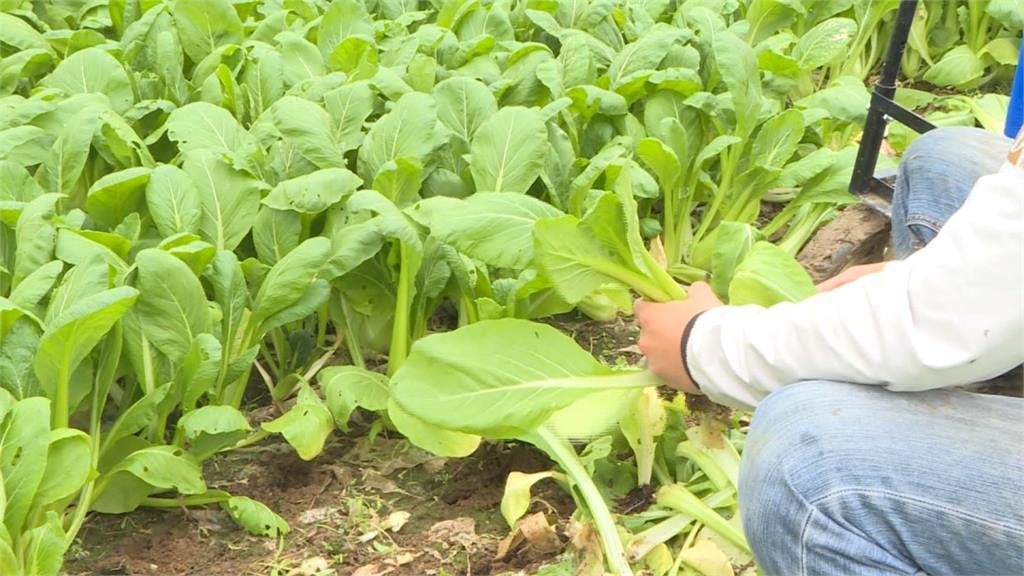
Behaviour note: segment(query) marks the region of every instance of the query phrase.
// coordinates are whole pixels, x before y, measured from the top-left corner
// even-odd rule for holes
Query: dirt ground
[[[346,574],[360,576],[470,574],[500,574],[531,573],[544,564],[557,564],[561,549],[540,553],[523,545],[504,558],[496,559],[497,546],[509,531],[498,511],[506,476],[512,471],[535,472],[552,467],[543,455],[527,445],[488,443],[471,457],[457,460],[440,459],[409,445],[404,439],[378,437],[371,443],[364,437],[338,437],[315,462],[302,462],[287,444],[274,443],[237,451],[208,463],[209,486],[256,498],[287,519],[292,531],[280,541],[246,535],[221,509],[141,510],[125,516],[94,516],[89,519],[78,546],[70,551],[67,574],[198,576]],[[575,505],[554,483],[539,483],[536,488],[536,511],[544,512],[560,534]]]

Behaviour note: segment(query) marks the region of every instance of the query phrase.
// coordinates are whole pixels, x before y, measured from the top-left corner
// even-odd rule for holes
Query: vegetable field
[[[794,257],[819,228],[856,199],[846,191],[870,92],[899,1],[874,0],[0,0],[0,570],[0,574],[604,574],[755,574],[736,510],[738,465],[749,414],[731,414],[667,392],[640,364],[630,317],[634,297],[658,301],[686,298],[686,285],[705,278],[727,303],[768,305],[805,298],[816,288]],[[940,124],[1000,128],[1024,22],[1019,0],[952,2],[922,1],[902,68],[908,82],[896,98]],[[894,127],[887,146],[902,152],[914,135]]]

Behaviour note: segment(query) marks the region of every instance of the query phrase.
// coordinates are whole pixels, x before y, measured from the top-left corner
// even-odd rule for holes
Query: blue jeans
[[[740,505],[745,532],[761,569],[769,576],[931,574],[1006,576],[1024,574],[1024,399],[980,395],[954,389],[898,394],[876,386],[817,381],[792,384],[770,395],[757,407],[744,451],[740,477]],[[977,177],[997,170],[1009,141],[991,139],[989,134],[953,128],[933,131],[916,140],[903,159],[893,204],[893,238],[898,254],[905,255],[929,241],[963,201]]]
[[[906,152],[899,167],[892,205],[892,237],[895,254],[899,258],[905,258],[934,238],[945,222],[963,203],[979,177],[997,172],[1004,162],[1012,141],[1001,135],[974,128],[960,127],[950,127],[933,130],[921,136],[913,142]]]

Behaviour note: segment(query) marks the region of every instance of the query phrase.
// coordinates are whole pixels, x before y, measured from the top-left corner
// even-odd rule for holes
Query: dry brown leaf
[[[370,470],[366,470],[364,474],[363,481],[364,486],[381,493],[404,493],[394,481],[375,471]]]
[[[419,554],[415,554],[411,552],[403,552],[394,557],[389,559],[388,563],[399,567],[414,562],[419,556]]]
[[[684,549],[680,553],[685,564],[699,571],[706,576],[734,576],[732,565],[728,557],[719,547],[709,540],[698,540],[689,548]]]
[[[396,570],[394,567],[386,566],[375,563],[362,566],[353,572],[352,576],[384,576],[392,573]]]
[[[507,558],[526,541],[525,537],[517,526],[499,543],[494,559],[497,560],[504,560]]]
[[[404,511],[395,511],[390,514],[380,526],[381,529],[385,530],[389,530],[392,532],[398,532],[408,521],[411,517],[411,513]]]
[[[447,520],[436,523],[428,529],[427,535],[429,540],[449,546],[453,544],[469,549],[477,548],[480,544],[480,539],[475,530],[476,526],[474,518],[461,517],[451,520]]]
[[[330,564],[325,558],[318,556],[306,559],[295,570],[290,573],[296,576],[313,576],[329,569],[330,568]]]
[[[554,529],[548,522],[544,512],[537,512],[537,513],[527,516],[520,520],[517,525],[518,529],[523,535],[529,543],[537,552],[544,553],[553,552],[559,550],[563,547],[561,541]]]
[[[576,576],[594,576],[604,574],[604,560],[603,551],[597,534],[590,523],[584,524],[574,520],[569,525],[567,531],[570,536],[572,545],[576,551],[577,565]]]
[[[428,539],[435,541],[448,541],[463,535],[475,535],[475,519],[467,517],[461,517],[453,519],[441,521],[436,523],[429,528],[428,533]]]
[[[301,513],[298,519],[298,523],[305,525],[317,523],[327,520],[330,517],[337,511],[337,508],[329,507],[320,507],[306,510]]]
[[[663,243],[660,235],[652,239],[650,243],[649,251],[654,260],[663,268],[667,268],[668,265],[667,258]]]

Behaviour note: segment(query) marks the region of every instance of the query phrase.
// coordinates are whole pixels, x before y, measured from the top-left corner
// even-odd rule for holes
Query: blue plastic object
[[[1018,64],[1011,92],[1011,97],[1004,132],[1007,137],[1014,138],[1020,130],[1024,120],[1024,41],[1022,41]]]

